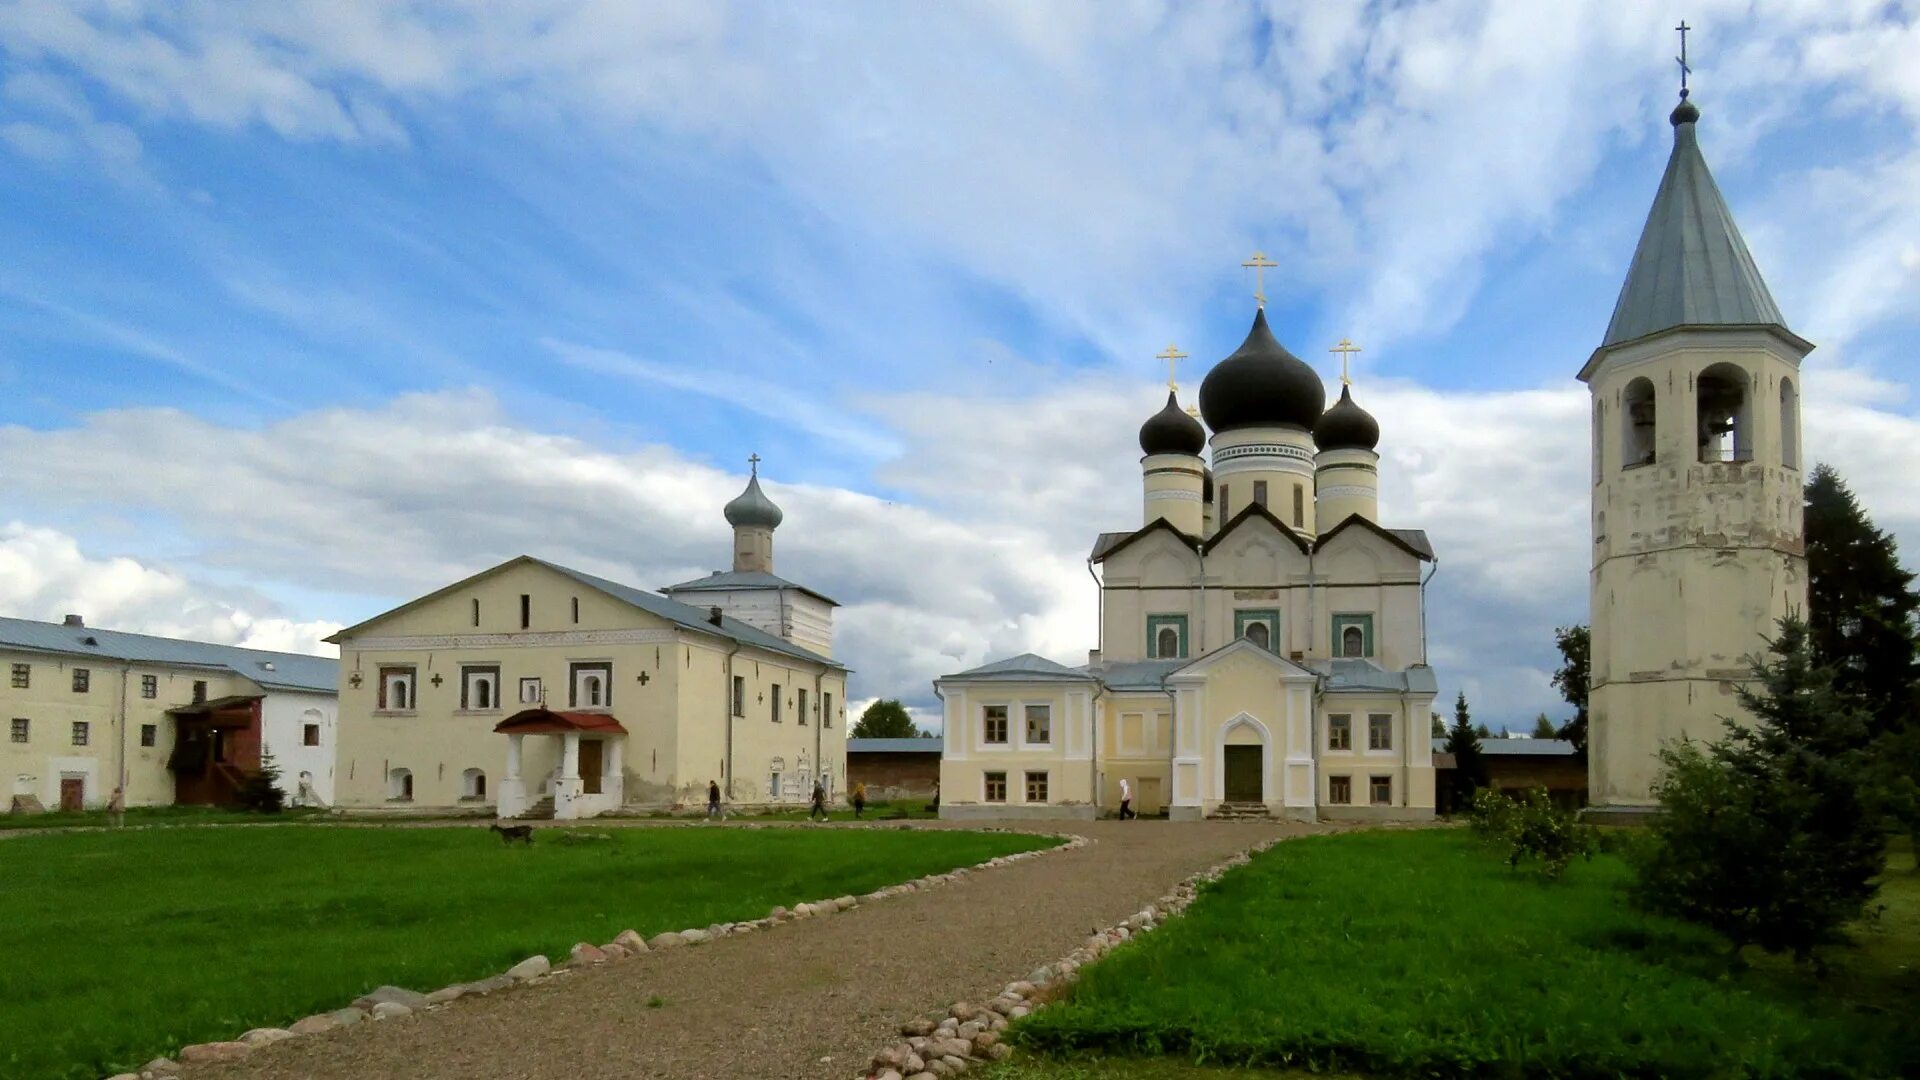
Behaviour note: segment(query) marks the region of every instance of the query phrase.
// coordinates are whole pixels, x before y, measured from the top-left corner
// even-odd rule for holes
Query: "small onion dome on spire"
[[[1170,389],[1165,406],[1142,425],[1139,432],[1139,445],[1145,455],[1166,454],[1199,455],[1205,447],[1206,435],[1199,421],[1181,410],[1177,402],[1176,392]]]
[[[1683,93],[1682,99],[1670,114],[1670,123],[1677,128],[1683,124],[1697,123],[1700,115],[1698,108]]]
[[[783,519],[783,513],[764,493],[758,483],[756,467],[745,490],[725,505],[724,516],[730,525],[736,527],[763,527],[771,530],[778,527]]]
[[[1310,430],[1325,406],[1325,390],[1317,373],[1279,344],[1269,329],[1264,309],[1259,309],[1246,340],[1233,354],[1215,366],[1203,381],[1198,398],[1206,426],[1216,433],[1248,427],[1289,426]]]
[[[1377,446],[1380,432],[1376,419],[1353,401],[1349,387],[1343,385],[1340,399],[1320,417],[1313,427],[1313,435],[1316,446],[1321,450],[1344,449],[1359,449],[1372,450]]]

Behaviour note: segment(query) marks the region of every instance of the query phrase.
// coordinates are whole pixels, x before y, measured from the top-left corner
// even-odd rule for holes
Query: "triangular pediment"
[[[1264,506],[1257,503],[1250,503],[1202,545],[1202,553],[1211,553],[1236,531],[1248,528],[1270,527],[1291,543],[1304,555],[1309,551],[1309,545],[1303,537],[1285,524]]]
[[[1225,646],[1211,651],[1169,674],[1165,681],[1172,683],[1200,681],[1224,666],[1247,662],[1254,662],[1271,668],[1276,677],[1284,681],[1313,681],[1319,677],[1313,672],[1244,638],[1240,638]]]

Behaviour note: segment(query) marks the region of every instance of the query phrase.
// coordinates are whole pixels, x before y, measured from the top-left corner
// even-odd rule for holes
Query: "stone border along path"
[[[759,933],[711,935],[701,948],[650,948],[645,963],[593,963],[591,957],[500,993],[466,993],[459,1001],[420,1007],[381,1023],[363,1022],[371,1013],[356,1006],[352,1024],[301,1038],[266,1037],[271,1043],[225,1061],[166,1066],[193,1080],[262,1080],[500,1076],[547,1080],[743,1078],[750,1080],[843,1080],[896,1034],[902,1017],[950,1012],[950,1002],[981,999],[1011,978],[1074,953],[1097,927],[1117,925],[1179,883],[1267,840],[1336,831],[1341,827],[1276,823],[1066,822],[998,823],[1000,829],[1083,837],[1082,843],[1049,849],[1047,858],[1001,857],[991,871],[934,875],[941,888],[892,886],[888,903],[858,903],[835,918],[758,919]],[[939,822],[916,826],[981,831],[980,824]]]
[[[1096,932],[1070,954],[1006,986],[997,997],[979,1008],[963,1000],[952,1004],[941,1019],[918,1018],[900,1026],[901,1038],[876,1053],[867,1069],[855,1075],[855,1080],[942,1080],[962,1074],[975,1062],[1004,1060],[1012,1050],[1000,1037],[1009,1023],[1045,1006],[1054,997],[1049,988],[1072,985],[1078,978],[1078,970],[1133,937],[1150,931],[1183,913],[1205,883],[1212,882],[1281,841],[1278,837],[1265,839],[1209,869],[1191,876],[1120,924]]]

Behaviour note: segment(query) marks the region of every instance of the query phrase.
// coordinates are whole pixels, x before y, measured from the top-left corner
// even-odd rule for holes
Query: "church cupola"
[[[757,472],[758,454],[750,458],[751,475],[745,491],[726,504],[723,514],[735,533],[733,569],[737,572],[758,572],[771,573],[773,569],[772,542],[773,533],[783,520],[783,513],[765,494],[758,483]]]
[[[1144,423],[1139,432],[1143,475],[1143,527],[1161,518],[1188,536],[1203,536],[1205,468],[1201,455],[1206,445],[1206,434],[1199,421],[1179,407],[1176,390],[1170,383],[1165,406]]]
[[[1250,504],[1262,504],[1272,515],[1297,532],[1310,536],[1315,533],[1314,452],[1311,429],[1324,410],[1325,390],[1317,373],[1275,340],[1261,303],[1244,343],[1206,375],[1199,394],[1202,417],[1213,434],[1211,462],[1216,494],[1215,517],[1222,528]]]
[[[1318,449],[1315,457],[1316,517],[1324,531],[1355,515],[1378,523],[1378,455],[1375,449],[1380,435],[1378,422],[1352,399],[1350,385],[1343,380],[1341,397],[1314,425],[1313,434]]]
[[[1321,450],[1350,449],[1375,450],[1379,440],[1379,425],[1373,416],[1354,402],[1351,395],[1350,385],[1343,385],[1340,399],[1319,418],[1312,428],[1316,446]]]

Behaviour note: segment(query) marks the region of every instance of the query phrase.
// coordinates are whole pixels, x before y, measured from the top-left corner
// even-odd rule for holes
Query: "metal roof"
[[[858,753],[922,753],[939,754],[943,752],[944,740],[940,738],[850,738],[846,740],[846,749],[849,754]]]
[[[1479,745],[1484,756],[1573,756],[1578,752],[1571,741],[1562,739],[1508,738],[1493,736],[1479,739]],[[1443,751],[1446,740],[1442,738],[1433,738],[1432,743],[1435,753]]]
[[[1110,689],[1118,691],[1163,690],[1165,677],[1190,662],[1186,659],[1176,658],[1107,663],[1086,669]]]
[[[1355,658],[1339,658],[1328,660],[1313,660],[1305,662],[1304,666],[1325,678],[1324,690],[1328,692],[1365,692],[1369,691],[1437,693],[1437,680],[1432,668],[1425,665],[1415,665],[1400,671],[1389,671],[1367,659]]]
[[[245,677],[264,688],[311,692],[338,693],[338,659],[308,655],[268,651],[39,621],[0,617],[0,645],[42,652],[127,662],[193,667],[214,671],[225,671]]]
[[[1024,653],[1013,657],[993,662],[971,669],[942,677],[942,681],[961,679],[988,681],[1023,681],[1053,679],[1062,679],[1078,681],[1090,681],[1096,678],[1084,669],[1072,668],[1032,653]]]
[[[1698,147],[1695,131],[1696,108],[1685,102],[1673,113],[1674,145],[1605,335],[1602,349],[1680,326],[1786,326]]]
[[[793,589],[815,597],[831,605],[840,606],[838,602],[814,590],[768,572],[758,571],[715,571],[708,576],[664,587],[659,591],[669,595],[679,592],[726,591],[761,589]]]

